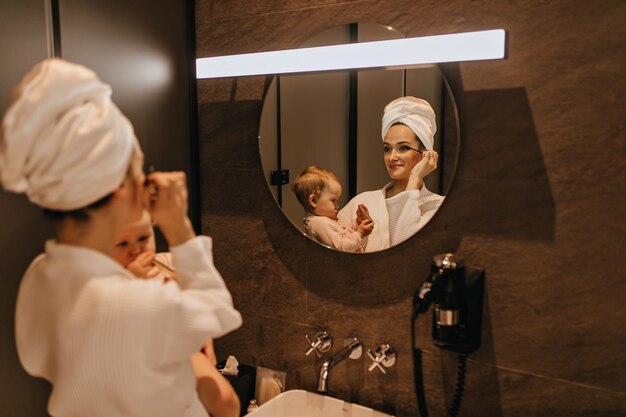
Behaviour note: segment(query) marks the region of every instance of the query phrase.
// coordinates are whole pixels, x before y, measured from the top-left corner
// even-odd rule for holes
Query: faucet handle
[[[383,374],[386,374],[386,369],[394,365],[396,360],[396,354],[392,347],[387,344],[380,344],[376,349],[375,355],[369,348],[367,352],[368,355],[373,361],[372,365],[368,368],[368,371],[372,371],[374,368],[378,367]]]
[[[308,350],[304,353],[308,356],[311,352],[316,352],[317,356],[321,357],[323,353],[327,352],[331,349],[332,345],[332,339],[330,335],[325,331],[319,331],[314,335],[313,342],[308,335],[305,335],[305,339],[306,339],[310,346]]]

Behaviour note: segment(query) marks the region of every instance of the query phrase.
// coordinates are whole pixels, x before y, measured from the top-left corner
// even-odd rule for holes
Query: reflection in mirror
[[[288,75],[274,78],[266,93],[260,125],[259,142],[262,165],[267,182],[281,210],[295,226],[314,240],[330,247],[348,252],[375,252],[397,244],[414,234],[430,219],[449,190],[456,168],[459,144],[459,125],[455,102],[444,76],[435,64],[407,69],[348,71]],[[390,170],[381,133],[383,110],[388,103],[402,96],[418,97],[428,102],[434,111],[435,121],[432,152],[426,152],[437,159],[436,169],[423,177],[423,186],[420,190],[396,194],[400,178]],[[403,34],[386,26],[360,23],[331,28],[311,38],[302,47],[402,38]],[[293,190],[295,180],[306,168],[313,165],[322,169],[317,175],[321,188],[298,199]],[[401,132],[416,151],[409,151],[411,166],[420,164],[425,146],[412,129]],[[305,213],[318,211],[318,206],[331,202],[338,194],[339,221],[335,221],[332,214],[325,220],[308,215],[305,228]],[[369,226],[364,214],[357,215],[359,204],[364,204],[373,221]],[[304,194],[312,187],[309,174],[301,190]],[[323,237],[312,232],[312,222],[324,224],[314,229],[323,231]],[[390,157],[395,157],[399,148],[394,142],[395,151],[388,149]],[[381,197],[363,199],[366,191]],[[397,136],[401,126],[388,130]],[[404,205],[411,200],[414,205]]]

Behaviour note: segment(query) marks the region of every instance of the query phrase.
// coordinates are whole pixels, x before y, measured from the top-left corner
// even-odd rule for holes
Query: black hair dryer
[[[420,314],[426,312],[432,303],[434,306],[432,316],[432,338],[435,345],[441,348],[459,353],[456,389],[447,416],[457,416],[463,395],[467,355],[480,347],[481,339],[484,280],[484,270],[473,269],[467,273],[462,260],[453,253],[445,253],[433,257],[430,274],[415,294],[413,302],[414,306],[411,322],[415,384],[419,415],[423,417],[428,416],[422,371],[421,350],[416,347],[415,321]]]
[[[453,253],[444,253],[434,257],[431,266],[431,273],[415,295],[414,302],[415,314],[425,312],[433,302],[432,335],[434,344],[441,348],[461,353],[471,353],[480,347],[482,320],[482,310],[484,283],[484,274],[482,270],[475,270],[470,274],[466,274],[466,270],[462,260]]]

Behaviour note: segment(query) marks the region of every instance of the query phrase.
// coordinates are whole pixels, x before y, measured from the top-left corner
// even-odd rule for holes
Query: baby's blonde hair
[[[301,205],[303,206],[305,210],[313,212],[314,208],[310,205],[309,198],[310,195],[315,195],[317,198],[326,188],[331,180],[339,184],[339,180],[333,172],[317,166],[312,165],[305,168],[305,169],[293,182],[292,189]]]

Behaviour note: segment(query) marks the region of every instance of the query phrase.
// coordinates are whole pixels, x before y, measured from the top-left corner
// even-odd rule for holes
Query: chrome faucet
[[[334,355],[324,361],[320,368],[318,383],[318,392],[325,393],[328,391],[327,386],[327,382],[330,371],[332,368],[347,358],[353,359],[357,359],[361,357],[363,348],[360,342],[357,338],[349,339],[348,345]]]

